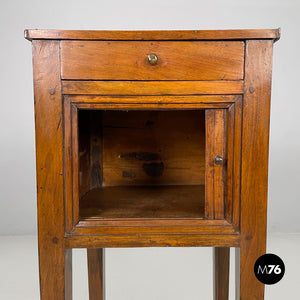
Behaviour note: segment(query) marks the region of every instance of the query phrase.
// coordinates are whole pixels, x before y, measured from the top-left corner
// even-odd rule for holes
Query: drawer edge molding
[[[243,80],[237,81],[76,81],[62,80],[62,92],[66,95],[186,95],[225,94],[243,94],[244,84]]]
[[[201,103],[205,104],[212,103],[222,103],[227,104],[234,103],[241,99],[242,95],[192,95],[156,96],[109,96],[87,95],[68,95],[64,97],[69,99],[72,103],[83,104],[143,104],[147,104],[151,103],[161,105],[174,103],[183,104],[197,104]]]

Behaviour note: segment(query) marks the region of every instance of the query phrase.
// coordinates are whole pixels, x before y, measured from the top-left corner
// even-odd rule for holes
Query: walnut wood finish
[[[197,110],[193,111],[131,111],[127,112],[121,111],[104,111],[102,128],[103,138],[103,159],[102,164],[103,182],[103,186],[146,185],[203,185],[205,178],[205,117],[204,110]]]
[[[64,208],[63,155],[62,151],[63,145],[61,89],[59,63],[59,41],[33,41],[33,48],[35,109],[36,143],[37,196],[38,206],[38,232],[39,254],[40,286],[40,291],[41,299],[46,300],[51,300],[55,299],[59,300],[72,299],[72,275],[71,262],[72,256],[71,249],[65,249],[64,244],[65,222]]]
[[[137,239],[137,234],[127,235],[125,239],[115,234],[113,235],[70,235],[65,237],[65,248],[93,248],[138,247],[197,247],[201,246],[206,247],[239,247],[240,243],[240,239],[239,234],[179,234],[176,233],[172,234],[140,234]]]
[[[231,30],[192,30],[158,31],[107,31],[85,30],[47,30],[27,29],[24,33],[26,39],[31,40],[35,39],[66,40],[236,40],[263,39],[278,40],[280,37],[280,29],[275,29]]]
[[[253,267],[257,258],[266,253],[267,209],[268,165],[269,121],[270,117],[271,68],[272,64],[272,53],[273,45],[272,41],[246,41],[245,87],[243,117],[242,165],[241,184],[241,225],[240,223],[241,244],[238,250],[237,258],[240,272],[237,274],[240,285],[240,289],[237,295],[237,299],[248,300],[264,298],[264,285],[256,279],[253,271]]]
[[[65,229],[68,233],[72,230],[73,226],[73,213],[70,217],[67,212],[71,212],[73,209],[72,205],[74,204],[70,201],[66,201],[73,198],[73,184],[72,177],[73,179],[72,170],[72,139],[71,108],[70,101],[66,100],[64,103],[64,148],[65,153],[64,157],[64,173],[65,177],[64,184],[64,192],[65,214]],[[69,165],[69,168],[65,167]]]
[[[206,109],[205,113],[206,125],[206,133],[205,140],[206,138],[205,153],[205,187],[206,199],[207,197],[205,213],[208,218],[217,219],[224,219],[224,199],[225,179],[224,164],[227,155],[225,151],[225,129],[227,121],[225,111],[224,109]],[[220,166],[215,163],[215,158],[218,154],[223,158],[223,162]]]
[[[166,41],[156,42],[136,41],[132,42],[122,41],[61,41],[60,45],[61,49],[61,75],[63,79],[88,80],[239,80],[243,78],[244,55],[244,42],[190,42]],[[150,53],[155,53],[158,57],[158,62],[154,66],[149,63],[147,56]]]
[[[105,259],[105,251],[102,247],[97,249],[87,249],[88,267],[89,292],[89,300],[105,300],[105,265],[104,267]]]
[[[228,247],[216,247],[214,248],[213,249],[213,253],[214,275],[214,300],[228,300],[229,294],[229,266],[230,252],[230,248]]]
[[[159,81],[78,81],[62,80],[62,86],[63,94],[70,95],[87,95],[85,94],[94,95],[147,95],[184,95],[219,94],[224,95],[228,94],[232,95],[237,94],[243,94],[244,84],[242,80],[238,81]]]
[[[239,232],[231,226],[232,225],[225,220],[213,220],[198,218],[190,218],[186,219],[176,218],[136,218],[132,219],[124,218],[114,219],[82,218],[74,228],[68,235],[88,235],[95,234],[104,236],[119,235],[119,240],[122,244],[123,235],[127,236],[133,234],[141,235],[156,234],[219,234],[238,234]],[[159,246],[163,246],[166,244],[156,245]]]
[[[100,103],[80,103],[76,104],[77,109],[90,110],[113,110],[117,111],[132,110],[141,110],[139,111],[145,110],[149,111],[150,110],[195,110],[199,109],[220,108],[228,108],[232,105],[229,103],[222,103],[224,102],[216,103],[197,103],[193,102],[189,103],[167,103],[163,104],[159,102],[155,103],[120,103],[122,102],[116,103],[104,103],[100,101]]]
[[[158,186],[154,187],[144,186],[133,187],[119,186],[94,189],[87,193],[80,201],[80,218],[87,219],[95,218],[99,219],[132,218],[204,218],[204,203],[205,197],[204,190],[204,186],[175,186]]]
[[[171,31],[99,31],[25,30],[25,37],[32,41],[33,49],[37,166],[38,220],[40,281],[41,299],[72,299],[72,248],[88,248],[89,283],[90,299],[104,299],[104,247],[182,247],[205,246],[214,247],[214,300],[228,300],[229,247],[236,247],[236,300],[264,299],[264,285],[257,281],[253,273],[254,261],[266,251],[267,180],[272,54],[273,43],[280,37],[279,29],[271,30]],[[146,57],[151,51],[158,55],[158,64],[150,65]],[[218,153],[224,158],[219,166],[214,159]]]
[[[195,107],[191,104],[201,105],[199,104],[204,104],[204,106],[208,104],[212,104],[216,106],[224,103],[227,109],[232,103],[234,103],[242,98],[242,97],[238,95],[198,95],[164,96],[135,96],[133,90],[132,95],[126,96],[115,96],[75,95],[71,95],[66,97],[73,103],[90,104],[99,104],[103,103],[102,109],[105,109],[105,107],[112,108],[112,104],[118,104],[122,105],[131,104],[138,104],[142,105],[151,104],[158,104],[162,109],[166,109],[165,104],[180,105],[186,105],[187,109],[190,106],[192,110]],[[150,105],[148,109],[152,108]],[[141,107],[139,110],[143,109]]]
[[[240,185],[241,163],[241,152],[242,130],[242,99],[240,99],[235,102],[235,104],[230,106],[228,110],[228,121],[226,141],[227,150],[226,177],[225,200],[225,218],[228,222],[233,224],[233,227],[238,230],[239,226],[240,198]]]
[[[204,184],[204,163],[205,140],[204,142],[203,112],[199,111],[160,111],[145,112],[137,111],[126,112],[112,111],[98,112],[98,116],[93,117],[97,120],[106,119],[110,122],[104,125],[102,130],[98,124],[98,134],[93,133],[94,138],[88,137],[84,140],[92,140],[96,138],[103,142],[103,157],[100,166],[102,178],[108,178],[110,182],[103,181],[102,185],[108,186],[121,185],[158,185],[179,184],[183,185],[192,184]],[[110,219],[106,218],[101,221],[94,218],[89,218],[85,215],[78,219],[79,197],[75,194],[72,198],[72,191],[66,199],[67,216],[75,219],[70,223],[74,224],[73,233],[79,233],[92,234],[96,229],[99,234],[116,232],[111,226],[117,226],[122,234],[129,232],[129,227],[124,228],[125,223],[112,215]],[[209,108],[208,104],[213,101],[213,107],[217,108],[225,101],[229,102],[227,107],[231,107],[231,112],[220,114],[220,121],[216,124],[213,119],[209,122],[212,133],[219,125],[223,142],[226,133],[231,136],[230,150],[234,145],[238,148],[240,139],[238,135],[235,144],[233,120],[242,116],[231,116],[236,101],[240,104],[241,96],[190,96],[185,99],[194,99],[193,102],[203,102],[203,108]],[[154,230],[151,226],[158,225],[158,218],[151,218],[140,220],[136,218],[131,225],[135,227],[135,232],[143,233],[156,232],[166,233],[175,231],[185,233],[200,232],[204,230],[202,226],[206,226],[208,220],[204,220],[186,218],[181,220],[181,227],[174,228],[175,223],[179,225],[177,218],[160,220],[161,227]],[[95,106],[89,102],[97,100],[97,109],[107,109],[107,101],[117,102],[111,108],[117,109],[124,99],[128,100],[130,98],[108,97],[82,96],[69,96],[65,102],[73,108],[80,105],[80,101],[86,104],[85,108],[89,110]],[[206,193],[206,207],[216,207],[218,212],[218,218],[224,218],[224,196],[225,184],[222,175],[215,178],[215,189]],[[158,166],[165,174],[145,174],[144,164],[149,165],[149,159],[151,167]],[[152,102],[162,97],[131,97],[131,101],[139,101],[139,111],[146,100]],[[66,149],[71,149],[71,156],[75,158],[90,151],[91,145],[85,150],[80,146],[82,154],[77,153],[78,146],[72,149],[72,145],[66,145]],[[241,175],[237,173],[231,175],[227,185],[227,190],[232,190]],[[228,193],[227,203],[237,211],[239,203],[239,198],[233,202],[233,194]],[[81,125],[79,123],[79,130],[70,131],[65,134],[72,136],[71,140],[80,140]],[[208,155],[208,162],[214,166],[214,157],[218,154],[213,147],[211,151],[213,155]],[[79,113],[79,119],[90,120],[89,111],[82,111],[86,117]],[[232,165],[234,161],[228,158],[226,164],[227,168],[233,169]],[[92,168],[85,169],[80,168],[81,177],[89,177],[84,172]],[[225,232],[236,232],[238,228],[227,228]],[[166,103],[160,103],[160,110],[166,110]],[[78,174],[78,165],[74,164],[73,173]],[[178,175],[168,172],[168,167],[172,170],[177,170]],[[162,156],[166,167],[160,168]],[[224,126],[226,117],[230,121],[230,125]],[[239,216],[237,212],[233,219],[238,222]],[[72,117],[66,116],[66,120],[72,123]],[[155,123],[159,125],[156,131],[152,129]],[[88,130],[84,124],[84,135],[87,135]],[[232,211],[227,211],[227,217],[231,217]],[[217,225],[215,215],[210,216],[215,220],[213,224]],[[218,183],[221,189],[221,195],[218,194]],[[234,155],[239,159],[239,149]],[[214,182],[213,178],[208,184],[212,186]],[[192,104],[187,104],[187,108],[191,109]],[[115,134],[108,134],[112,129]],[[113,141],[107,144],[106,139]],[[66,124],[65,128],[73,127]],[[75,109],[75,118],[77,118],[77,113]],[[99,225],[103,228],[94,228]],[[73,188],[77,190],[76,183]],[[172,97],[167,97],[170,102]],[[128,109],[126,105],[121,107]],[[71,112],[68,108],[65,112]],[[242,125],[238,121],[236,125]],[[223,229],[219,228],[221,234]],[[101,134],[105,135],[101,139]],[[162,118],[157,116],[166,116]],[[157,148],[160,145],[164,147]],[[241,131],[240,127],[237,132]],[[163,150],[165,148],[170,151]]]

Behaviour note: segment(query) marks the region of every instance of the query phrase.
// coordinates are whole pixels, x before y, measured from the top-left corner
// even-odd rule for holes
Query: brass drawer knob
[[[224,160],[222,155],[219,155],[219,154],[215,156],[214,161],[216,165],[222,165]]]
[[[153,54],[148,54],[148,62],[152,65],[156,65],[158,61],[158,59],[157,55],[152,53]]]

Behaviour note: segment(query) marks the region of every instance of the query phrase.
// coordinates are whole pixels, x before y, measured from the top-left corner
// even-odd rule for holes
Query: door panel
[[[206,121],[206,135],[205,164],[206,168],[205,175],[206,207],[206,217],[214,219],[224,219],[224,214],[225,178],[226,146],[225,148],[226,140],[226,110],[224,109],[207,109],[205,113]]]
[[[190,101],[197,100],[200,108],[193,103],[186,102],[184,107],[178,106],[170,112],[168,104],[161,103],[158,109],[153,109],[152,105],[158,98],[149,96],[151,103],[140,103],[139,109],[131,107],[131,104],[121,102],[122,98],[115,98],[116,104],[107,104],[105,97],[98,96],[96,101],[87,96],[81,96],[80,102],[78,96],[67,96],[65,100],[65,135],[72,138],[66,140],[65,148],[71,155],[71,161],[66,160],[66,205],[70,227],[77,228],[81,233],[90,226],[98,228],[99,232],[112,230],[117,226],[133,232],[138,225],[140,232],[202,232],[206,230],[210,232],[228,231],[235,232],[239,230],[240,164],[242,98],[233,96],[224,104],[222,95],[217,103],[209,103],[209,97],[191,97]],[[134,192],[134,197],[130,196],[128,202],[134,209],[139,208],[143,210],[138,219],[125,214],[111,217],[103,217],[102,209],[107,209],[106,204],[112,205],[112,202],[105,202],[107,198],[102,192],[109,192],[110,197],[118,189]],[[92,180],[95,135],[100,142],[101,154],[98,160],[100,165],[102,184],[95,191],[93,186],[81,179]],[[163,173],[147,174],[145,166],[160,165],[164,164]],[[93,204],[87,196],[92,189],[91,195],[97,194],[96,209],[85,211],[85,205]],[[184,193],[167,193],[170,201],[164,201],[162,190],[172,189],[177,190],[184,189]],[[139,192],[145,184],[154,193],[141,197]],[[192,201],[202,209],[201,214],[194,215],[195,211],[190,210]],[[94,133],[93,119],[90,114],[103,115],[99,119]],[[168,208],[168,214],[161,215],[161,209],[155,207],[156,203]],[[113,177],[108,172],[113,168],[118,176]],[[82,184],[89,191],[81,192]],[[200,196],[194,191],[201,188]],[[220,161],[215,160],[217,156],[221,157]],[[78,141],[79,145],[75,144],[71,141]],[[118,203],[115,209],[121,209]],[[220,224],[227,226],[220,229]],[[139,206],[134,205],[136,199]],[[73,189],[68,188],[73,183]],[[136,97],[140,101],[144,98]],[[201,168],[197,167],[201,161]],[[79,121],[76,117],[79,112]],[[148,205],[141,206],[143,202]],[[151,153],[157,153],[154,157]],[[181,206],[176,206],[178,202]],[[182,211],[178,212],[179,207]]]

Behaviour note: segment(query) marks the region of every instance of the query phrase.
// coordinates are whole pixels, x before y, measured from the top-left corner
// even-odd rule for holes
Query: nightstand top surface
[[[108,40],[236,40],[259,39],[269,39],[278,40],[280,37],[280,28],[276,29],[258,29],[236,30],[177,30],[163,31],[165,30],[157,31],[115,31],[81,30],[55,30],[33,29],[25,29],[24,34],[25,38],[29,40]]]

